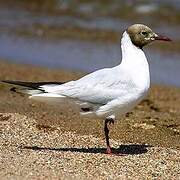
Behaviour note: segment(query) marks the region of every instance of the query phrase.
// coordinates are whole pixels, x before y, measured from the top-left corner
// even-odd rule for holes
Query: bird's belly
[[[137,90],[130,92],[132,93],[127,93],[126,95],[118,97],[114,100],[109,103],[108,102],[106,106],[105,104],[105,108],[101,108],[99,112],[98,110],[96,114],[100,117],[103,118],[113,115],[117,118],[121,117],[121,116],[130,111],[146,96],[147,92],[147,90],[144,90],[140,89],[142,90]]]
[[[137,99],[133,99],[127,102],[124,102],[124,104],[116,107],[113,111],[114,111],[114,114],[116,118],[120,117],[128,112],[130,112],[142,99],[143,98],[139,98]]]

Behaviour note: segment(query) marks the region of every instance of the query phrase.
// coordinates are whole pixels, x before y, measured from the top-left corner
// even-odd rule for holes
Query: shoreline
[[[171,179],[179,177],[180,168],[179,164],[180,160],[180,124],[179,120],[180,114],[180,88],[153,85],[147,98],[141,103],[131,112],[121,119],[115,122],[110,131],[110,141],[115,152],[123,154],[123,156],[109,155],[105,154],[105,146],[103,130],[103,122],[96,119],[82,119],[67,106],[61,108],[44,104],[30,100],[27,96],[15,93],[11,93],[8,86],[0,84],[0,154],[1,158],[0,179],[84,179],[119,179],[165,178]],[[3,62],[0,62],[0,79],[9,79],[31,81],[63,81],[80,78],[83,73],[49,69],[25,65],[20,65]]]
[[[166,147],[170,147],[172,146],[180,149],[179,141],[180,139],[180,125],[178,120],[180,113],[180,88],[164,86],[162,85],[152,85],[149,94],[145,100],[138,105],[133,111],[124,117],[117,121],[112,129],[112,138],[123,140],[124,142],[147,143],[153,145],[161,145]],[[30,100],[25,96],[9,92],[7,87],[0,85],[0,99],[1,103],[0,112],[6,113],[7,112],[20,113],[32,117],[36,119],[40,127],[59,126],[63,122],[62,131],[74,131],[83,135],[93,134],[99,137],[103,137],[102,128],[103,125],[101,121],[88,119],[83,119],[76,114],[70,109],[68,112],[66,108],[59,108]],[[23,65],[8,63],[4,62],[0,62],[0,70],[1,72],[0,79],[8,79],[30,81],[58,81],[62,82],[77,79],[84,75],[84,73],[71,71],[49,69],[27,65]],[[164,138],[168,138],[165,143]],[[47,121],[47,119],[52,119],[51,121]],[[76,121],[72,120],[76,118]]]

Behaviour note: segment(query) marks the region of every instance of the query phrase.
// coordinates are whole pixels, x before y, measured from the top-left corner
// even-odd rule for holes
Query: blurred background
[[[144,49],[149,60],[151,74],[153,83],[177,86],[180,86],[180,0],[128,0],[124,1],[120,0],[32,0],[0,0],[0,61],[5,60],[9,62],[25,64],[30,64],[52,68],[89,72],[105,67],[111,67],[119,64],[121,59],[120,44],[121,33],[130,25],[134,23],[142,23],[147,25],[152,28],[155,32],[166,35],[172,39],[173,43],[155,43]]]

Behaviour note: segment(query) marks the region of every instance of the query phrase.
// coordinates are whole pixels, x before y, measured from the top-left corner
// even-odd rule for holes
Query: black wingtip
[[[16,87],[11,87],[10,91],[13,92],[20,93],[29,94],[28,91],[25,90],[39,90],[41,92],[45,93],[45,90],[41,89],[41,86],[51,84],[60,85],[64,83],[62,82],[29,82],[17,81],[7,80],[4,80],[0,81],[0,82],[9,84],[14,86]]]
[[[14,84],[18,81],[5,80],[1,80],[0,82],[10,84]]]
[[[1,83],[7,83],[6,80],[0,80]]]

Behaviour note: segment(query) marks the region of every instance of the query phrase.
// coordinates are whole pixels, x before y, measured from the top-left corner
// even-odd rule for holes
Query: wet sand
[[[110,136],[114,147],[114,151],[126,154],[126,157],[111,157],[103,154],[105,145],[103,138],[103,121],[95,119],[82,119],[68,107],[61,108],[47,105],[30,100],[24,95],[9,92],[7,85],[0,85],[0,120],[1,128],[0,135],[2,136],[1,141],[1,165],[0,176],[5,179],[8,178],[17,178],[21,179],[28,178],[52,178],[73,179],[83,179],[87,177],[93,180],[93,175],[102,179],[120,177],[125,178],[129,177],[133,178],[154,177],[163,177],[167,176],[170,179],[178,177],[180,170],[180,161],[179,157],[180,149],[180,88],[156,85],[152,85],[151,89],[147,98],[141,103],[130,113],[120,119],[111,127]],[[0,63],[0,79],[22,80],[29,81],[66,81],[79,78],[85,74],[81,72],[72,72],[59,69],[55,70],[23,65],[9,64],[2,60]],[[19,167],[18,161],[22,163],[25,168]],[[113,168],[111,172],[109,168]]]

